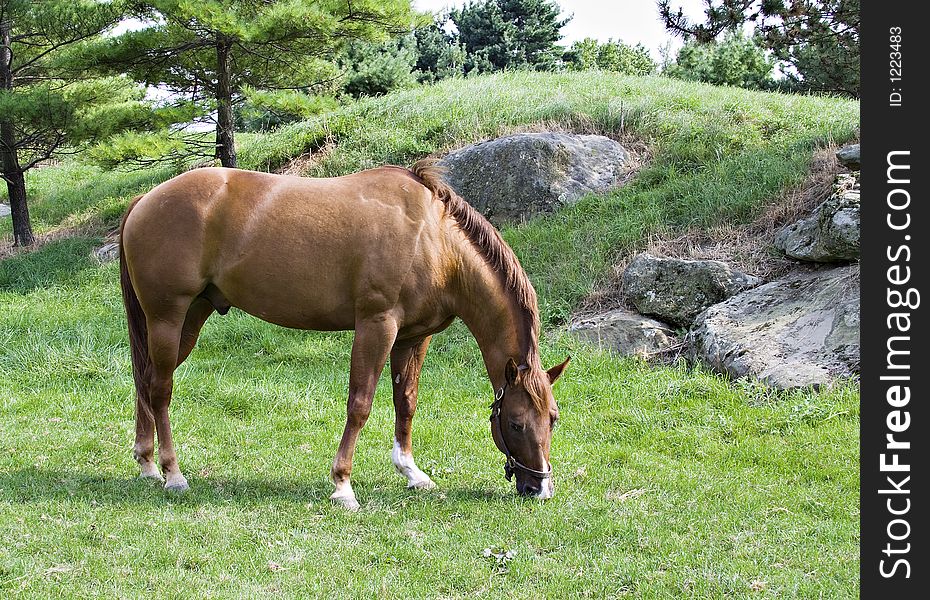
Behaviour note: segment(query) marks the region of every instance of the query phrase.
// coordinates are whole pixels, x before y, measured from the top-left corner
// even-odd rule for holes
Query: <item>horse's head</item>
[[[570,360],[570,356],[563,363],[548,370],[535,372],[525,365],[519,366],[511,357],[505,367],[505,384],[496,390],[491,416],[491,431],[495,444],[505,455],[505,475],[509,481],[515,474],[517,491],[522,495],[546,499],[554,496],[554,485],[551,478],[552,468],[549,459],[550,445],[553,428],[558,417],[558,409],[552,391],[552,385],[559,377]]]

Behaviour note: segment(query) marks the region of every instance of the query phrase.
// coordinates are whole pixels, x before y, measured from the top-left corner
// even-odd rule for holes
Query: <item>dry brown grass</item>
[[[650,236],[636,253],[629,254],[614,266],[605,285],[583,300],[576,313],[577,318],[618,307],[633,308],[627,300],[622,281],[622,273],[637,252],[645,252],[658,256],[696,260],[716,260],[727,263],[734,268],[767,281],[781,276],[797,266],[797,262],[788,258],[773,247],[774,235],[780,228],[805,216],[831,195],[836,174],[850,172],[837,161],[835,154],[838,147],[830,146],[817,151],[813,157],[808,175],[800,185],[787,190],[771,202],[763,213],[750,223],[738,226],[722,225],[706,229],[691,229],[673,238]]]
[[[327,141],[323,146],[301,155],[289,161],[274,172],[278,174],[294,176],[306,176],[312,172],[315,168],[336,146],[335,141]]]
[[[8,258],[16,255],[35,251],[49,243],[64,239],[80,236],[89,235],[100,235],[100,227],[95,228],[91,225],[71,226],[63,226],[44,233],[35,235],[35,245],[28,247],[17,247],[13,245],[13,240],[11,235],[0,241],[0,260]]]
[[[35,244],[27,248],[13,246],[12,233],[0,239],[0,260],[24,253],[36,251],[45,245],[53,242],[78,236],[99,236],[104,237],[104,244],[118,239],[117,230],[107,231],[103,221],[97,214],[86,214],[78,216],[72,216],[64,220],[62,224],[46,232],[35,234]]]

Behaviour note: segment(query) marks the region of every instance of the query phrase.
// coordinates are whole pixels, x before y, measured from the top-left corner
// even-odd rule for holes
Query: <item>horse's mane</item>
[[[414,164],[409,172],[444,204],[448,213],[454,220],[460,229],[489,265],[499,276],[506,292],[510,293],[522,315],[527,356],[526,363],[529,368],[522,376],[524,386],[539,410],[548,410],[548,403],[541,384],[548,379],[540,364],[538,353],[538,339],[540,328],[537,294],[515,254],[493,225],[448,185],[443,177],[445,169],[436,163],[436,159],[424,159]]]

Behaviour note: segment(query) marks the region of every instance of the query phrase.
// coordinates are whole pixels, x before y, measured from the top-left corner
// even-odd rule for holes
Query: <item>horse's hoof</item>
[[[336,495],[329,497],[334,504],[334,505],[339,506],[349,511],[354,512],[358,511],[360,509],[360,505],[354,496]]]
[[[407,484],[408,489],[429,490],[434,489],[437,487],[435,483],[428,477],[421,480],[411,481]]]
[[[170,492],[179,493],[187,491],[189,489],[189,485],[185,477],[179,473],[175,475],[169,475],[165,486],[165,490]]]
[[[159,472],[155,471],[154,473],[150,472],[143,472],[139,475],[138,479],[144,481],[149,481],[155,483],[164,483],[164,478]]]

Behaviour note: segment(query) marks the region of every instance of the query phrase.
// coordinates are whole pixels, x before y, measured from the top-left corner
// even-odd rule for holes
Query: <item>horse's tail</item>
[[[145,314],[140,304],[129,274],[127,262],[124,251],[123,236],[126,222],[131,211],[141,198],[141,195],[131,201],[121,221],[119,242],[120,280],[122,296],[127,318],[131,353],[132,369],[137,398],[137,411],[142,410],[149,418],[153,417],[149,393],[150,362],[148,348],[148,334]]]

